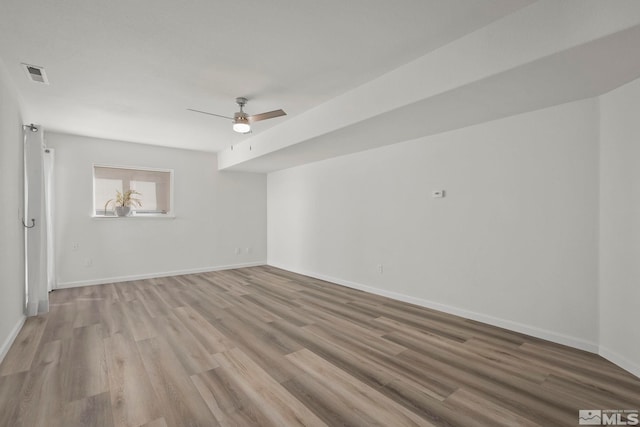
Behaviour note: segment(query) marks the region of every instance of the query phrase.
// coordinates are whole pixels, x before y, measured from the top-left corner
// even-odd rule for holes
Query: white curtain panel
[[[48,312],[49,308],[48,295],[47,258],[47,225],[45,199],[44,141],[42,128],[38,126],[36,133],[28,127],[24,129],[25,183],[25,216],[24,221],[25,225],[30,227],[35,224],[32,228],[25,228],[26,273],[27,299],[27,315],[32,316]]]
[[[56,288],[56,282],[54,246],[54,228],[53,224],[54,204],[54,167],[55,153],[53,149],[45,148],[43,153],[44,167],[44,189],[45,211],[46,237],[46,256],[47,274],[46,278],[47,282],[47,291],[49,292]]]

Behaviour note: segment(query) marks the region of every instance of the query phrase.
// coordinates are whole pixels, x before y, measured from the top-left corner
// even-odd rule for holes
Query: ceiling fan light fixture
[[[246,117],[239,116],[239,117],[234,118],[233,126],[233,130],[236,132],[244,134],[250,132],[251,128],[249,123]]]
[[[248,101],[247,98],[239,97],[235,99],[241,111],[234,113],[233,117],[226,116],[199,110],[187,108],[187,110],[200,113],[214,116],[232,120],[233,125],[232,127],[235,132],[243,134],[251,133],[251,124],[255,122],[274,118],[286,115],[286,113],[281,109],[262,113],[249,116],[249,115],[245,113],[243,109]]]

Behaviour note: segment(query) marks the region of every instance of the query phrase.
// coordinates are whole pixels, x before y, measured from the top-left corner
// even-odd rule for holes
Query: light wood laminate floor
[[[0,367],[0,427],[38,426],[55,427],[91,426],[319,426],[323,425],[386,426],[576,426],[579,409],[640,409],[640,380],[598,356],[447,314],[361,292],[270,267],[257,267],[241,269],[62,290],[51,293],[51,311],[46,315],[29,318]]]

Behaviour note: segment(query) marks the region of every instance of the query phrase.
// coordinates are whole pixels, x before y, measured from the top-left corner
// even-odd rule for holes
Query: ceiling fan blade
[[[281,109],[277,110],[258,114],[246,117],[247,118],[250,124],[251,123],[259,121],[278,117],[286,115],[286,112],[285,112]]]
[[[208,112],[187,108],[187,110],[204,114],[210,115],[227,119],[232,120],[235,118],[231,117],[216,114]]]

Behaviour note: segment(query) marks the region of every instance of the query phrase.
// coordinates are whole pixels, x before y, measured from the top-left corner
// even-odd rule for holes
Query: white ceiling
[[[619,0],[603,2],[596,0],[539,1],[326,102],[277,126],[259,133],[218,153],[218,169],[254,172],[267,172],[417,138],[564,103],[597,96],[640,77],[640,0]]]
[[[531,4],[532,0],[327,0],[319,1],[284,0],[188,1],[162,0],[76,0],[56,1],[34,0],[2,0],[0,4],[0,58],[12,77],[22,97],[25,121],[41,124],[48,130],[121,140],[210,151],[219,151],[294,118],[302,113]],[[250,99],[246,111],[251,114],[282,108],[290,115],[256,124],[252,135],[244,136],[234,133],[229,122],[222,119],[188,112],[187,107],[228,115],[237,110],[233,99],[243,95]],[[39,85],[29,81],[20,66],[22,62],[45,67],[51,85]]]

